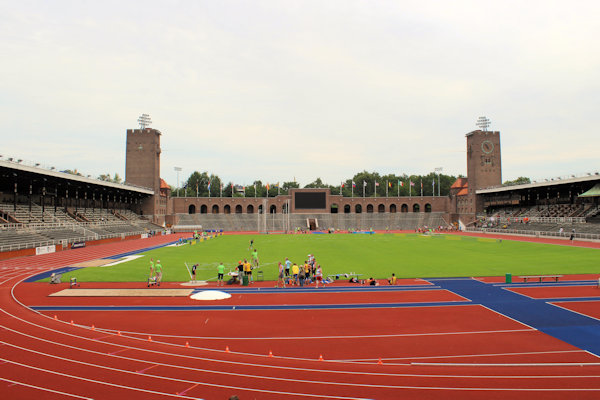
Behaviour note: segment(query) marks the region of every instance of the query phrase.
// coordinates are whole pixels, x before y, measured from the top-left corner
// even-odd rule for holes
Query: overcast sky
[[[600,170],[600,141],[597,125],[600,103],[600,1],[330,1],[79,1],[0,1],[0,153],[97,176],[104,172],[124,176],[126,129],[136,128],[138,115],[149,113],[154,127],[162,132],[161,176],[170,184],[177,185],[175,166],[181,167],[180,181],[196,170],[218,174],[224,181],[247,185],[257,178],[269,183],[297,180],[302,186],[318,178],[335,185],[362,170],[386,173],[426,174],[441,166],[446,174],[466,174],[465,134],[473,130],[478,116],[488,116],[492,129],[501,131],[503,180],[519,177],[547,178]]]

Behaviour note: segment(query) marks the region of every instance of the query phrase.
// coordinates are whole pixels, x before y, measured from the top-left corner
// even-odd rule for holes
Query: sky
[[[600,171],[600,141],[596,121],[600,104],[600,1],[356,1],[350,0],[190,1],[0,1],[0,154],[97,176],[104,173],[125,175],[126,129],[138,128],[137,117],[146,112],[161,134],[161,177],[174,187],[195,171],[217,174],[223,181],[241,184],[296,181],[304,186],[318,178],[334,186],[363,170],[385,174],[428,174],[440,166],[447,175],[466,174],[466,134],[476,129],[477,118],[484,115],[491,120],[490,129],[501,133],[503,181],[525,176],[532,180]],[[175,167],[182,168],[178,179]]]

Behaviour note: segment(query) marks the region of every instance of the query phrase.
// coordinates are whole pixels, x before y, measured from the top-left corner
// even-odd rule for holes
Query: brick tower
[[[125,182],[127,183],[144,187],[154,190],[154,196],[145,200],[142,205],[143,214],[149,216],[154,216],[153,222],[161,222],[157,215],[162,215],[164,220],[165,211],[161,201],[160,190],[160,156],[161,152],[160,143],[160,138],[161,134],[159,130],[148,128],[142,129],[127,129]]]
[[[472,209],[471,213],[474,213],[483,211],[483,202],[477,201],[476,190],[494,186],[501,185],[502,181],[500,135],[500,131],[487,131],[477,130],[471,132],[466,135],[467,141],[467,164],[468,194]]]

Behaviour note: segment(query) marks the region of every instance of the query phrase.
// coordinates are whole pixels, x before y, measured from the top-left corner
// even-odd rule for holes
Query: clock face
[[[488,140],[484,140],[486,141],[483,141],[481,147],[483,152],[487,154],[491,153],[494,149],[494,146],[492,142]]]

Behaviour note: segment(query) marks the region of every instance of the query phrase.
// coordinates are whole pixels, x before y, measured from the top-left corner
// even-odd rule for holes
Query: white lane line
[[[23,386],[39,390],[46,392],[54,393],[66,396],[71,397],[87,400],[93,400],[92,398],[80,396],[75,394],[59,391],[51,389],[44,387],[34,385],[1,377],[0,376],[0,381],[10,382],[15,385]]]

